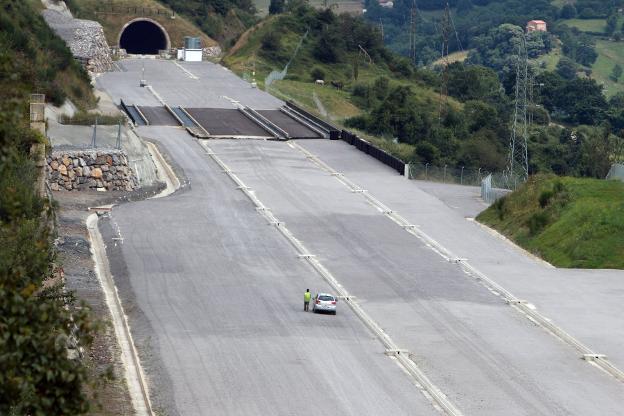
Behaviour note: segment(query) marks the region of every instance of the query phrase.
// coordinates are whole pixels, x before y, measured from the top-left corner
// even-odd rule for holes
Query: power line
[[[443,67],[442,80],[440,91],[439,104],[439,112],[438,117],[440,124],[445,116],[446,116],[448,104],[448,83],[449,77],[448,70],[449,62],[448,58],[449,46],[450,18],[450,9],[448,1],[446,3],[444,15],[442,23],[442,34],[443,38],[442,53],[442,63]]]
[[[461,42],[457,31],[451,14],[449,12],[450,23],[455,35],[460,51],[463,51],[463,47]],[[447,5],[448,7],[448,2]]]

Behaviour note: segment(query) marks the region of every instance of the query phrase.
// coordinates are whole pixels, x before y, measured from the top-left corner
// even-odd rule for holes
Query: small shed
[[[188,36],[184,38],[184,45],[183,60],[189,62],[198,62],[202,61],[202,57],[203,53],[201,45],[201,41],[199,37],[190,37]]]

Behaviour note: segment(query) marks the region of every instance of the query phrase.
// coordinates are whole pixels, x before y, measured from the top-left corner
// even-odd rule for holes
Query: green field
[[[545,70],[550,71],[554,71],[558,62],[562,55],[561,47],[556,47],[547,54],[541,56],[534,60],[539,65],[545,64]]]
[[[606,19],[568,19],[559,21],[571,27],[575,27],[582,31],[589,32],[604,32],[606,25]]]
[[[583,178],[557,177],[553,175],[538,175],[533,177],[517,191],[498,201],[477,217],[478,221],[494,228],[511,239],[524,248],[558,267],[583,268],[607,268],[620,269],[624,268],[624,183],[619,181],[611,181]]]
[[[599,83],[603,84],[605,89],[605,95],[610,97],[619,92],[624,92],[624,76],[621,77],[618,83],[613,82],[609,77],[615,64],[619,64],[624,69],[624,42],[613,42],[599,39],[596,43],[596,50],[599,54],[598,59],[592,67],[592,77],[596,79]]]

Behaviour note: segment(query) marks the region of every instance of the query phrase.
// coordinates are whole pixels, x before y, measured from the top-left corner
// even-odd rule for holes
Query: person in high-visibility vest
[[[304,311],[309,311],[309,305],[311,298],[311,294],[308,288],[306,291],[304,294]]]

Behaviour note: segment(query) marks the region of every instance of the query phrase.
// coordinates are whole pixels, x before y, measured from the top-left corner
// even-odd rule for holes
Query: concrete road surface
[[[256,88],[252,88],[251,84],[239,78],[226,68],[209,62],[191,63],[151,59],[127,59],[117,62],[123,71],[102,74],[97,80],[97,86],[107,91],[117,104],[121,98],[128,104],[144,106],[159,106],[159,101],[145,88],[138,85],[143,76],[148,84],[171,106],[214,108],[235,108],[234,100],[258,110],[277,109],[283,105],[282,101]]]
[[[336,179],[313,164],[301,152],[282,142],[251,142],[220,141],[209,143],[212,149],[245,184],[255,190],[257,196],[351,293],[360,299],[363,307],[400,346],[415,353],[417,363],[466,415],[617,415],[624,409],[624,385],[580,359],[575,351],[525,318],[471,278],[467,278],[457,266],[449,263],[367,203],[361,194],[353,193]],[[341,146],[325,140],[328,152],[344,152]],[[312,142],[300,141],[304,146]],[[360,168],[366,170],[366,161]]]
[[[302,299],[304,290],[323,291],[329,289],[318,275],[299,258],[286,240],[258,214],[251,203],[221,170],[182,129],[163,127],[143,127],[138,130],[142,136],[157,140],[183,169],[191,184],[190,188],[165,198],[122,205],[114,209],[111,222],[124,239],[118,251],[109,248],[110,260],[128,312],[156,405],[170,415],[299,415],[320,411],[343,415],[433,415],[437,412],[393,359],[384,355],[382,346],[345,305],[339,306],[337,316],[303,313]]]
[[[109,227],[104,224],[112,266],[157,406],[170,414],[307,414],[320,403],[320,411],[356,415],[435,414],[434,408],[343,303],[336,317],[302,313],[302,290],[329,290],[322,279],[302,261],[281,234],[268,224],[216,163],[181,128],[141,127],[138,132],[159,142],[189,178],[190,186],[166,198],[122,205],[114,209]],[[415,362],[465,415],[485,416],[512,415],[621,415],[624,408],[624,385],[578,357],[571,347],[546,332],[400,227],[316,165],[288,142],[210,141],[210,146],[349,292],[357,296],[363,309],[402,347],[412,352]],[[517,295],[534,303],[544,314],[597,351],[607,353],[616,365],[624,366],[621,294],[624,290],[622,272],[558,271],[538,262],[464,217],[474,216],[483,205],[469,193],[419,186],[341,141],[313,140],[298,142],[463,258]],[[260,109],[277,109],[282,102],[254,88],[219,66],[205,63],[183,64],[154,60],[122,60],[123,71],[102,75],[97,83],[115,99],[138,105],[159,105],[153,95],[138,85],[143,64],[149,84],[172,106],[234,108],[232,100]],[[121,234],[123,245],[114,245],[111,233]]]
[[[456,193],[458,186],[433,184],[414,180],[409,181],[381,163],[343,142],[314,140],[298,142],[380,199],[452,251],[459,257],[466,258],[481,271],[513,293],[517,298],[527,300],[536,306],[542,313],[595,351],[606,355],[619,369],[624,369],[624,325],[622,319],[624,315],[624,270],[594,270],[556,269],[540,260],[528,255],[517,247],[492,234],[477,223],[465,219],[473,218],[486,206],[478,200],[478,189],[467,187]]]

